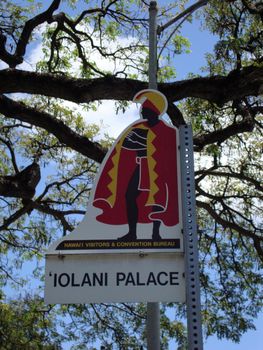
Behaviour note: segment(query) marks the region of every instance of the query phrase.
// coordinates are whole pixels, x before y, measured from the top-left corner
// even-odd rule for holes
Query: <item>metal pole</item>
[[[157,2],[151,0],[149,10],[149,73],[149,88],[153,89],[157,89],[157,19]],[[158,302],[153,302],[151,303],[147,303],[147,319],[146,323],[147,339],[147,350],[160,350],[160,310]]]
[[[156,1],[152,1],[150,2],[149,13],[149,72],[148,70],[149,78],[149,88],[153,89],[157,89],[157,11],[158,11],[157,7],[157,3]]]
[[[185,262],[186,294],[187,318],[188,340],[187,350],[203,350],[202,328],[201,317],[200,289],[199,274],[198,244],[196,215],[195,208],[195,194],[194,171],[193,145],[192,130],[190,125],[183,125],[179,127],[180,141],[181,172],[182,184],[182,198],[184,218],[183,216],[184,236]]]
[[[147,349],[150,350],[160,350],[160,316],[159,303],[157,302],[153,302],[151,303],[147,303],[147,322],[146,326],[147,334]]]

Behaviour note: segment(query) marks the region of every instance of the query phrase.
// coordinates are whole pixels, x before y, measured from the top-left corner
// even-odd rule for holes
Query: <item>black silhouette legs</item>
[[[137,166],[129,182],[125,196],[126,202],[127,217],[128,221],[129,230],[127,234],[119,238],[119,240],[124,241],[133,241],[137,239],[137,234],[138,212],[137,199],[141,192],[138,188],[139,186],[139,182],[140,170],[139,166]],[[161,222],[159,221],[153,221],[153,230],[152,239],[156,241],[162,240],[159,234],[159,230]],[[157,206],[153,208],[153,211],[157,211],[158,207]]]

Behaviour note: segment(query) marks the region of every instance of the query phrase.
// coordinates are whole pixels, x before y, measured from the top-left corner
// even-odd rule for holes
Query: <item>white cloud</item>
[[[117,138],[120,133],[129,125],[139,118],[139,108],[136,104],[132,104],[128,107],[124,113],[122,112],[116,113],[115,110],[116,110],[115,101],[109,100],[103,100],[95,112],[94,110],[85,111],[82,106],[79,106],[74,103],[69,101],[65,101],[64,104],[69,108],[76,111],[76,113],[80,113],[83,117],[87,124],[96,124],[101,125],[101,130],[100,134],[102,137],[105,132],[112,137]]]
[[[125,113],[119,112],[117,115],[115,112],[115,101],[103,101],[101,105],[99,106],[97,111],[89,111],[85,116],[85,120],[89,123],[98,123],[102,120],[104,126],[102,132],[106,132],[111,136],[115,138],[129,125],[136,120],[139,119],[139,111],[135,103],[128,107]]]

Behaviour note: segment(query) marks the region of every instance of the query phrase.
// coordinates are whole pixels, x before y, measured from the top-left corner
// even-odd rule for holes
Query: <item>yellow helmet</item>
[[[150,89],[140,90],[135,96],[134,95],[133,102],[139,103],[138,102],[142,104],[142,107],[148,108],[156,112],[159,116],[163,115],[166,111],[168,105],[166,97],[160,92],[156,90]]]

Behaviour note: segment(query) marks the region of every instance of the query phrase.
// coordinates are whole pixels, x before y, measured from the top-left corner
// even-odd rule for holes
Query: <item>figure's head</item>
[[[141,103],[140,114],[142,118],[146,119],[150,122],[156,120],[167,111],[167,101],[165,96],[160,92],[156,90],[149,89],[145,89],[138,92],[134,97],[133,102],[140,103]]]

